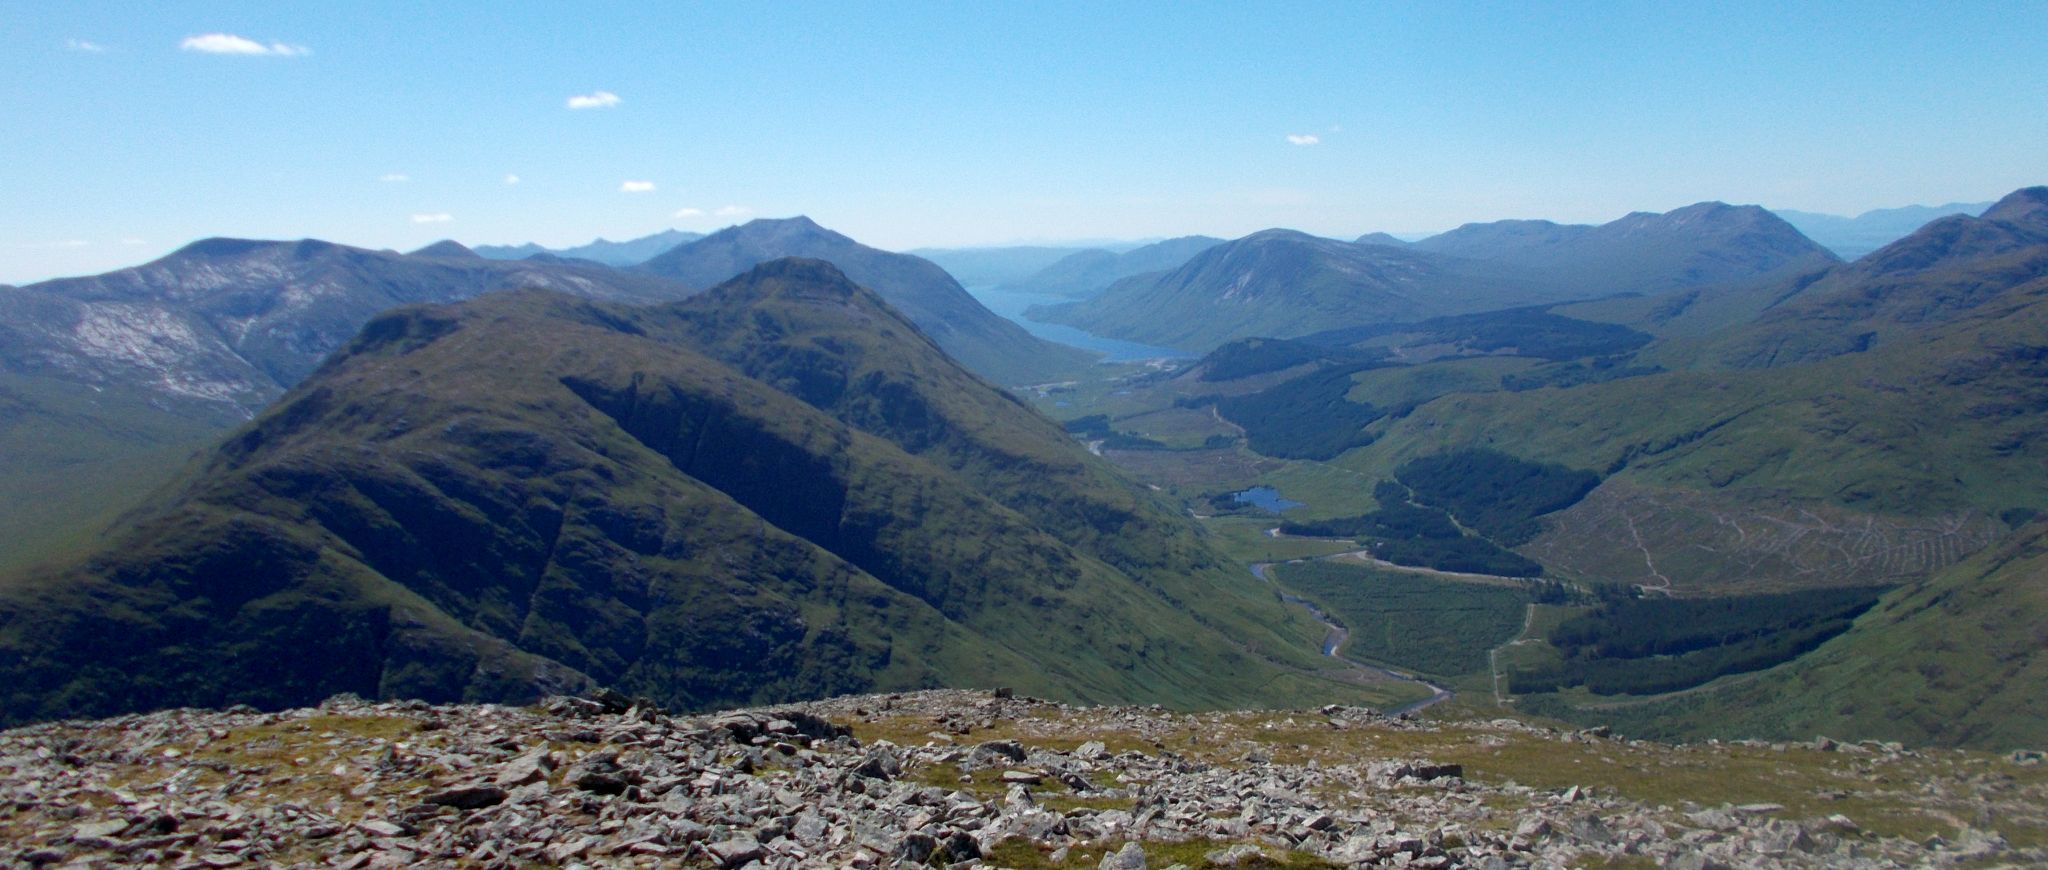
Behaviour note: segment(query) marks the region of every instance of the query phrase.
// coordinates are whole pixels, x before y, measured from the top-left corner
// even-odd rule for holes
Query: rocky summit
[[[530,707],[366,701],[349,696],[283,712],[174,710],[102,720],[44,723],[0,734],[0,863],[10,867],[760,866],[1265,867],[1841,866],[2040,864],[2048,859],[2048,770],[2039,753],[1921,752],[1878,743],[1714,743],[1676,746],[1617,739],[1601,729],[1561,732],[1507,720],[1439,723],[1387,717],[1359,708],[1181,714],[1154,707],[1072,707],[993,690],[871,695],[695,716],[673,716],[621,694],[554,698]]]

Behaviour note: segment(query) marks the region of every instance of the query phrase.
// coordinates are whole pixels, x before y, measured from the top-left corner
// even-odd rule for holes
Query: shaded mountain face
[[[409,256],[307,240],[294,242],[212,239],[198,242],[151,263],[98,276],[48,281],[0,293],[0,372],[133,391],[194,414],[248,416],[304,377],[378,312],[398,305],[461,300],[496,290],[543,287],[595,299],[650,301],[679,298],[687,289],[651,276],[623,274],[608,269],[521,262],[500,262],[465,256],[443,243]]]
[[[1772,210],[1808,237],[1830,249],[1843,259],[1856,259],[1908,235],[1936,219],[1957,214],[1978,215],[1993,204],[1989,202],[1951,203],[1939,206],[1909,206],[1868,211],[1853,217],[1780,209]]]
[[[1469,225],[1414,243],[1415,249],[1499,263],[1560,286],[1570,286],[1583,298],[1625,293],[1651,295],[1676,289],[1727,283],[1834,262],[1838,258],[1762,207],[1701,203],[1662,214],[1634,213],[1600,226],[1562,225],[1546,221],[1506,221]]]
[[[646,310],[535,292],[496,294],[454,306],[404,308],[378,317],[315,374],[188,469],[185,486],[149,502],[105,548],[70,568],[9,583],[0,594],[0,673],[7,721],[174,705],[303,704],[343,690],[368,695],[513,700],[598,682],[681,706],[762,702],[858,690],[1000,683],[1051,696],[1203,704],[1286,700],[1334,690],[1291,669],[1313,664],[1312,629],[1208,549],[1188,520],[1114,476],[1051,423],[957,366],[904,317],[821,261],[777,261],[686,302]]]
[[[474,250],[477,255],[492,259],[511,260],[527,259],[539,255],[574,260],[585,260],[613,267],[626,267],[636,265],[682,244],[702,238],[704,234],[671,229],[636,239],[615,242],[600,238],[588,244],[567,248],[553,249],[532,243],[513,246],[477,246]]]
[[[776,220],[760,219],[676,248],[641,265],[638,270],[700,288],[710,287],[742,273],[763,262],[784,257],[808,257],[832,262],[860,285],[871,288],[969,369],[1003,385],[1040,382],[1093,362],[1093,356],[1077,349],[1042,341],[982,306],[939,266],[921,258],[867,247],[802,217]]]
[[[1221,243],[1225,240],[1204,236],[1187,236],[1146,245],[1121,253],[1098,249],[1075,253],[1031,275],[1007,284],[1001,289],[1078,298],[1092,297],[1119,280],[1138,275],[1176,269],[1201,252]]]

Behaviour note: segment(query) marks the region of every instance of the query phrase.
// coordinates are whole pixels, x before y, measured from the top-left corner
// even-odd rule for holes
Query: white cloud
[[[1313,134],[1288,134],[1285,139],[1293,145],[1302,146],[1314,145],[1320,143],[1320,138]]]
[[[453,221],[453,216],[448,213],[416,213],[411,216],[411,221],[417,224],[446,223]]]
[[[566,105],[572,109],[613,108],[622,102],[620,97],[612,92],[600,90],[584,95],[576,95],[568,98]]]
[[[311,54],[310,48],[278,42],[266,44],[237,35],[217,32],[187,37],[180,42],[180,49],[212,54],[263,56],[296,57]]]
[[[107,50],[105,46],[91,41],[78,39],[67,39],[66,48],[73,51],[89,53],[103,53]]]
[[[621,183],[619,190],[625,193],[643,193],[655,191],[656,187],[655,182],[642,180],[628,180]]]
[[[703,217],[706,213],[703,209],[692,207],[685,207],[675,212],[674,217],[680,219],[685,219]]]
[[[726,205],[715,210],[714,215],[721,217],[734,217],[748,214],[752,212],[752,209],[744,206],[734,205]]]
[[[513,174],[507,174],[504,178],[504,184],[508,186],[516,185],[521,182],[520,176]]]
[[[388,173],[379,177],[379,182],[392,183],[403,183],[411,181],[410,175],[402,173]]]

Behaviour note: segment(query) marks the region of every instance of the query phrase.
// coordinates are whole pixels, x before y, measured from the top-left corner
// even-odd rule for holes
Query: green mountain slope
[[[404,309],[376,318],[340,355],[192,468],[182,486],[150,502],[108,546],[72,568],[13,579],[0,593],[0,664],[8,720],[186,704],[297,704],[337,693],[510,700],[595,681],[689,707],[926,685],[1001,683],[1060,697],[1157,701],[1184,706],[1310,699],[1346,690],[1307,676],[1319,630],[1213,554],[1186,521],[1106,471],[1052,424],[953,365],[905,319],[822,263],[783,260],[672,308],[632,309],[537,293],[500,294],[453,307]]]
[[[304,377],[375,314],[396,305],[455,301],[507,288],[538,287],[601,299],[652,301],[679,298],[690,291],[673,282],[596,266],[484,260],[449,242],[410,255],[361,249],[312,240],[291,243],[209,238],[142,266],[84,278],[61,279],[0,291],[0,389],[9,412],[0,418],[0,439],[7,446],[0,481],[0,566],[26,565],[65,550],[98,532],[111,516],[132,505],[179,466],[186,455],[258,411]]]
[[[2007,750],[2048,744],[2048,628],[2048,525],[2036,523],[2003,543],[1929,579],[1894,591],[1846,632],[1806,656],[1766,672],[1723,680],[1703,690],[1672,697],[1557,711],[1573,717],[1611,722],[1635,735],[1676,737],[1738,733],[1794,740],[1826,735],[1840,739],[1874,739]]]
[[[1996,303],[2012,287],[2048,277],[2048,186],[2015,191],[1977,217],[1959,215],[1943,218],[1861,259],[1808,282],[1753,323],[1707,341],[1697,364],[1739,367],[1779,366],[1855,352],[1970,315],[1979,306]]]
[[[871,288],[971,370],[998,383],[1008,385],[1041,382],[1092,364],[1094,356],[1078,349],[1041,340],[983,307],[940,267],[917,257],[870,248],[802,217],[780,220],[756,220],[678,247],[639,266],[639,270],[701,288],[717,285],[763,262],[784,257],[806,257],[829,261],[863,286]]]

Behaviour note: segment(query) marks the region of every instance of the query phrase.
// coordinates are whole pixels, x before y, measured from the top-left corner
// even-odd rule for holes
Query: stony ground
[[[686,866],[747,867],[942,865],[1105,868],[1235,866],[1979,866],[2048,864],[2048,775],[2038,756],[1907,751],[1897,746],[1843,744],[1662,746],[1502,721],[1438,723],[1392,720],[1362,709],[1178,714],[1152,708],[1070,707],[987,692],[933,691],[675,718],[617,697],[555,699],[534,709],[332,700],[319,708],[281,712],[180,710],[100,721],[44,724],[0,733],[0,866]]]

